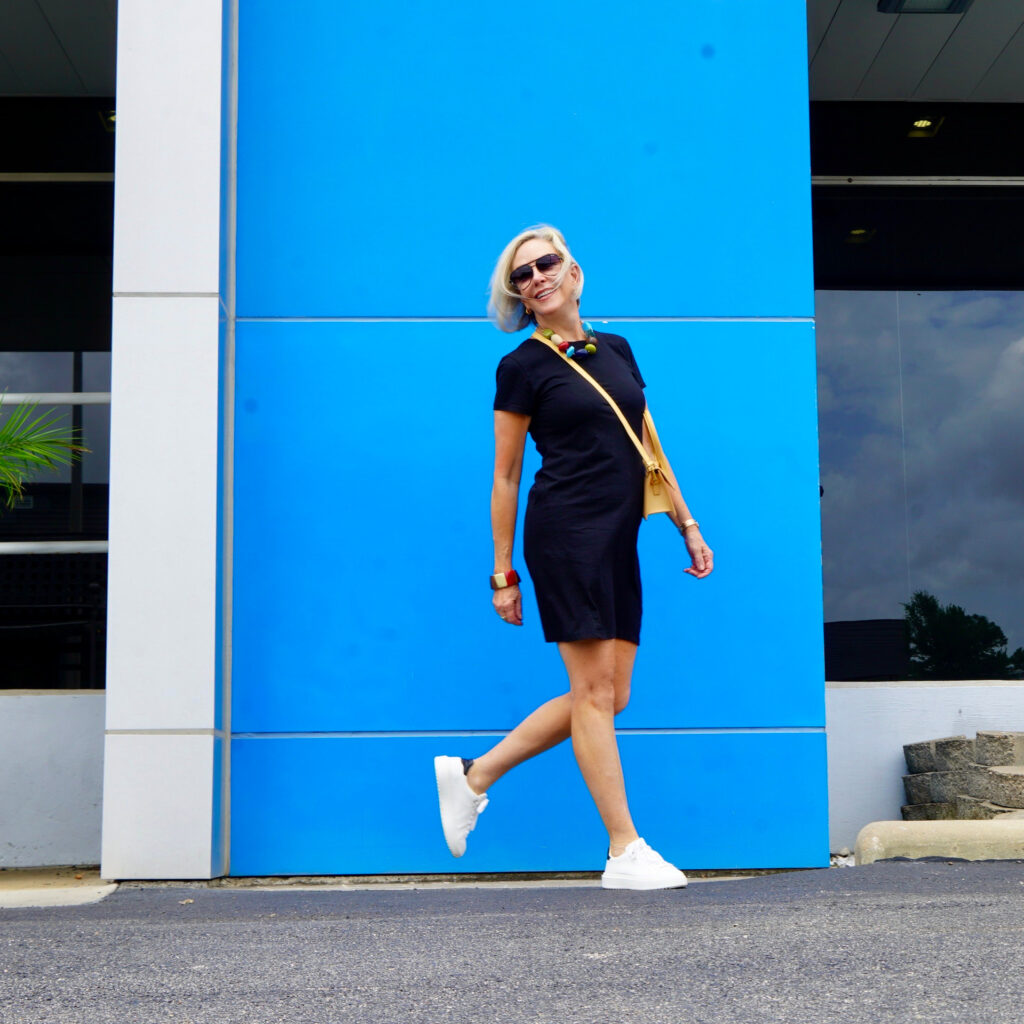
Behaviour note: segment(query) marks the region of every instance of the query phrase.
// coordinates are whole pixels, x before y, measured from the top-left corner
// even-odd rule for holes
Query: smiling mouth
[[[543,299],[554,293],[557,289],[553,288],[549,288],[537,293],[538,294],[534,297],[539,300]]]

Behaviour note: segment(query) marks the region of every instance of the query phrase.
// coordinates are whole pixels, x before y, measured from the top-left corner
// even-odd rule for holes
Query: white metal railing
[[[0,408],[16,404],[75,405],[98,405],[111,404],[111,392],[57,392],[11,393],[0,393]]]
[[[51,172],[0,172],[0,183],[69,183],[82,182],[91,183],[114,182],[114,172]]]
[[[109,549],[109,542],[105,540],[73,540],[69,541],[12,541],[0,542],[0,555],[15,554],[85,553],[106,553]]]

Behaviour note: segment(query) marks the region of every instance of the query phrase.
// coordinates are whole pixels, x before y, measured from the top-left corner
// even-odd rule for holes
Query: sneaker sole
[[[688,883],[685,878],[680,882],[673,881],[660,883],[647,881],[631,877],[621,876],[610,876],[602,875],[601,888],[610,889],[640,891],[648,891],[652,890],[685,888]]]
[[[446,843],[452,856],[458,858],[464,855],[466,847],[465,839],[461,840],[461,849],[457,840],[453,846],[453,840],[450,836],[450,824],[447,819],[445,808],[446,800],[455,796],[454,782],[461,781],[456,773],[449,757],[441,755],[434,758],[434,763],[441,821],[443,831]],[[461,759],[457,770],[462,774]]]

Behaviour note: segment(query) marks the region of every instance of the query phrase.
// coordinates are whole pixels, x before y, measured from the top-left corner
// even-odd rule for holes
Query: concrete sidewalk
[[[897,862],[692,884],[687,890],[649,893],[605,892],[593,884],[330,890],[128,885],[88,906],[0,910],[0,1021],[4,1024],[148,1024],[414,1022],[711,1024],[860,1022],[1018,1024],[1024,1004],[1024,863]]]
[[[79,905],[96,902],[116,891],[118,885],[101,879],[98,869],[89,867],[59,867],[55,868],[21,869],[0,869],[0,910],[27,907],[54,907]]]

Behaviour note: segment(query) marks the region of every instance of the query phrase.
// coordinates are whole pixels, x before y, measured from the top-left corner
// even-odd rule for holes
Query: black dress
[[[561,357],[537,339],[529,338],[499,362],[494,409],[531,415],[529,431],[543,460],[529,493],[524,528],[524,557],[534,585],[544,636],[548,642],[619,638],[639,644],[642,603],[636,532],[642,517],[644,467],[638,452],[606,400]],[[645,404],[644,383],[627,341],[618,335],[597,333],[597,352],[580,360],[580,365],[612,395],[639,438]]]

